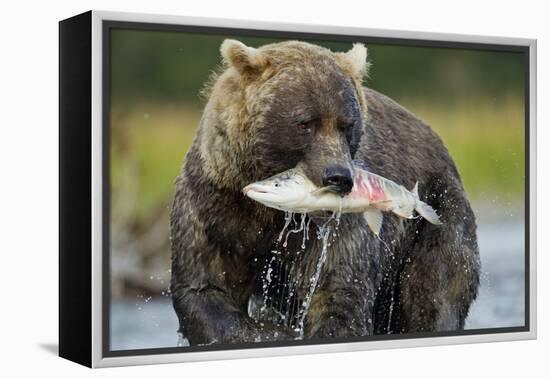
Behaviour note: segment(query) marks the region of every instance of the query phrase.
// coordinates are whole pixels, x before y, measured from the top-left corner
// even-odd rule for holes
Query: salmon
[[[431,224],[438,225],[442,223],[436,211],[428,204],[420,200],[418,192],[418,181],[410,191],[395,182],[361,168],[354,168],[354,185],[352,191],[348,194],[343,196],[333,191],[331,187],[318,187],[298,168],[294,168],[260,181],[250,184],[243,188],[243,193],[250,198],[266,206],[283,211],[298,213],[311,213],[321,211],[330,211],[336,213],[363,213],[366,221],[371,230],[377,235],[379,235],[383,220],[382,212],[389,212],[406,219],[415,219],[415,212]]]

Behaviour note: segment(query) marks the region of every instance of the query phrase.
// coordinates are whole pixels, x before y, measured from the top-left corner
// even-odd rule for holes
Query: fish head
[[[243,193],[250,198],[266,206],[281,210],[290,211],[300,207],[312,190],[313,186],[306,176],[300,171],[295,169],[292,169],[276,175],[264,180],[252,183],[243,188]]]

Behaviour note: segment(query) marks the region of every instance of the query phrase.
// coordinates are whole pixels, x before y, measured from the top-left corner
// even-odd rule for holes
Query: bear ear
[[[362,78],[368,75],[368,70],[370,65],[367,61],[367,48],[361,43],[355,43],[351,49],[345,53],[340,53],[347,62],[352,71],[353,74],[360,78]]]
[[[258,74],[262,72],[268,64],[268,61],[264,55],[256,48],[246,46],[246,45],[239,41],[231,39],[227,39],[221,44],[220,51],[225,62],[233,67],[242,75]]]

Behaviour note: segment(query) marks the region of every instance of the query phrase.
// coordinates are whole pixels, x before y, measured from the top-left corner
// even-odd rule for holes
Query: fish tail
[[[439,216],[436,212],[431,206],[420,200],[418,193],[418,183],[417,181],[412,191],[411,191],[416,200],[415,210],[425,219],[429,222],[435,225],[439,225],[442,224]]]
[[[422,201],[418,200],[415,209],[421,216],[429,222],[435,225],[438,225],[443,224],[442,223],[439,216],[436,212],[431,206],[427,204]]]

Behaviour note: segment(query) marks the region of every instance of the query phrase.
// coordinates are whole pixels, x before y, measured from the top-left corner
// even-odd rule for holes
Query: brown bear
[[[171,292],[181,331],[192,345],[202,344],[360,336],[387,333],[429,332],[462,329],[471,304],[477,295],[480,268],[475,219],[454,163],[442,142],[432,129],[394,101],[361,85],[368,68],[366,47],[356,43],[348,53],[335,53],[325,48],[304,42],[290,41],[253,48],[234,40],[225,40],[220,49],[226,66],[212,82],[200,125],[177,181],[171,216],[172,268]],[[317,226],[309,227],[305,248],[300,248],[304,238],[298,233],[290,233],[286,244],[277,241],[285,220],[285,213],[265,207],[245,197],[241,189],[248,184],[299,165],[318,186],[329,185],[344,196],[353,188],[352,164],[362,164],[369,170],[410,188],[418,181],[420,196],[438,212],[443,224],[435,227],[422,219],[406,220],[385,213],[380,238],[371,232],[361,214],[343,214],[336,233],[331,237],[328,253],[306,312],[302,311],[318,264],[323,242],[316,237]],[[318,225],[327,214],[310,217]]]

